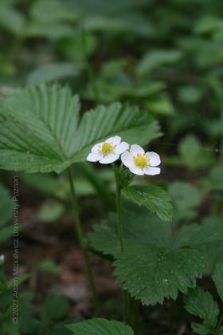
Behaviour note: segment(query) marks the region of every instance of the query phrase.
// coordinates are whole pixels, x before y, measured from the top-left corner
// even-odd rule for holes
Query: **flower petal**
[[[102,156],[101,154],[97,153],[91,153],[87,156],[86,160],[91,162],[95,162],[100,160]]]
[[[114,151],[115,154],[119,154],[119,155],[123,153],[124,151],[128,150],[129,146],[129,144],[125,142],[123,142],[118,145],[117,146]]]
[[[160,170],[161,172],[160,168],[154,167],[146,167],[148,168],[144,168],[144,173],[147,175],[156,175],[160,174]]]
[[[121,137],[119,136],[113,136],[115,137],[111,137],[107,139],[106,139],[105,143],[111,143],[113,145],[117,145],[121,143]]]
[[[150,163],[149,161],[150,166],[158,166],[161,162],[160,157],[157,153],[153,152],[148,152],[147,151],[146,156],[149,157],[150,161]]]
[[[133,173],[137,175],[144,175],[144,171],[140,168],[135,166],[135,165],[130,167],[129,166],[129,170]]]
[[[126,152],[122,153],[121,158],[122,163],[127,167],[135,166],[134,163],[133,158],[129,151],[124,151]]]
[[[109,154],[101,158],[99,161],[101,164],[108,164],[112,163],[118,159],[119,157],[120,156],[113,153],[112,153],[110,154]]]
[[[145,152],[143,148],[136,144],[132,144],[134,145],[131,145],[130,149],[130,153],[134,156],[136,156],[138,154],[144,154]]]
[[[96,144],[92,147],[91,152],[93,153],[97,153],[102,150],[101,149],[101,148],[103,144],[103,142],[101,143]]]

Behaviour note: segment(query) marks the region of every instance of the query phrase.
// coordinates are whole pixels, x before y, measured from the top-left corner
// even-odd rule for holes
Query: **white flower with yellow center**
[[[100,143],[97,144],[92,147],[91,152],[87,157],[87,160],[91,162],[95,162],[99,161],[102,164],[107,164],[112,163],[118,159],[119,159],[120,155],[121,154],[129,148],[129,144],[125,142],[121,142],[121,137],[117,136],[115,136],[108,139],[104,142]]]
[[[121,156],[122,163],[127,167],[128,167],[131,172],[137,175],[155,175],[160,174],[160,169],[161,168],[157,167],[160,163],[161,162],[160,157],[157,153],[153,152],[146,152],[138,145],[134,144],[133,146],[132,144],[129,151],[125,151]]]

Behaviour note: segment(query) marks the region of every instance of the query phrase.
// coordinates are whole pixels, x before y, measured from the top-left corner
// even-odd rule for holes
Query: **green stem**
[[[96,173],[95,169],[93,168],[91,164],[85,163],[80,163],[81,171],[84,175],[92,184],[105,201],[107,205],[111,210],[115,210],[115,206],[116,206],[114,197],[112,195],[110,191],[105,187],[104,186],[103,182],[101,181]]]
[[[100,313],[100,308],[99,301],[92,272],[90,264],[89,257],[84,241],[84,238],[82,230],[79,216],[77,199],[74,185],[73,181],[72,172],[72,170],[70,166],[68,169],[68,174],[70,186],[71,196],[73,208],[73,213],[75,221],[75,228],[81,248],[83,253],[85,265],[85,268],[89,283],[92,293],[93,301],[95,309],[95,310],[97,317]]]
[[[120,188],[118,173],[114,165],[113,164],[114,175],[115,173],[116,185],[116,201],[117,219],[117,229],[119,244],[120,248],[120,252],[123,252],[124,248],[123,243],[123,229],[121,213],[121,186]]]
[[[83,53],[84,61],[86,65],[89,81],[91,85],[96,103],[99,104],[100,100],[99,91],[97,86],[95,74],[91,65],[88,59],[86,41],[86,33],[84,28],[84,24],[83,24],[81,32],[82,49]]]

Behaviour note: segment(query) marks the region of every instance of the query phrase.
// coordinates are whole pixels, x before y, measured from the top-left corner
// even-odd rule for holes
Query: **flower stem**
[[[77,199],[73,180],[71,167],[69,167],[68,170],[69,183],[70,183],[71,198],[73,207],[73,214],[75,222],[75,229],[78,237],[79,243],[83,253],[85,265],[86,275],[87,273],[88,280],[92,293],[93,302],[95,310],[97,317],[100,313],[100,308],[98,296],[96,289],[94,280],[93,275],[90,264],[88,252],[86,248],[86,246],[84,242],[84,238],[81,226],[80,218],[79,216]]]
[[[121,188],[119,182],[119,178],[118,173],[114,165],[113,164],[114,175],[115,173],[116,185],[116,201],[117,219],[117,229],[119,244],[120,248],[120,252],[123,252],[124,248],[123,243],[123,229],[121,213]]]

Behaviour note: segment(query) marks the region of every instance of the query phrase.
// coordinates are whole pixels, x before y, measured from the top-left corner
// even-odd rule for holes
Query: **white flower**
[[[160,163],[161,162],[160,157],[157,153],[153,152],[146,152],[139,145],[135,144],[131,146],[129,151],[125,151],[121,156],[122,163],[127,167],[128,167],[131,172],[137,175],[155,175],[160,174],[160,169],[161,168],[157,167]]]
[[[87,157],[87,160],[91,162],[95,162],[99,161],[102,164],[107,164],[112,163],[118,159],[119,159],[120,155],[121,154],[129,148],[129,144],[125,142],[121,142],[121,137],[117,136],[115,136],[108,139],[104,142],[100,143],[97,144],[92,147],[91,152]]]

